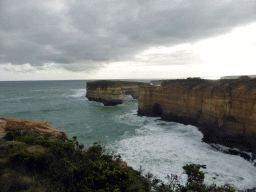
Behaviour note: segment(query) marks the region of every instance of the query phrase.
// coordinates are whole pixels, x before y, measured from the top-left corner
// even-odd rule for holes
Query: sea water
[[[110,106],[106,107],[100,103],[88,101],[86,97],[86,80],[79,81],[24,81],[0,82],[0,117],[24,119],[30,120],[47,122],[58,129],[63,130],[71,140],[73,136],[78,136],[78,141],[82,143],[87,147],[99,141],[118,154],[133,168],[139,169],[141,165],[145,173],[150,172],[155,176],[165,181],[167,175],[176,174],[184,181],[186,177],[184,176],[182,166],[192,163],[195,164],[206,165],[206,169],[201,169],[205,174],[205,181],[207,184],[228,185],[235,187],[237,191],[246,189],[256,187],[256,168],[249,162],[238,156],[225,154],[213,148],[208,144],[201,142],[203,136],[195,126],[179,124],[180,123],[162,121],[158,118],[137,116],[138,103],[131,96],[127,96],[123,104],[115,106]]]

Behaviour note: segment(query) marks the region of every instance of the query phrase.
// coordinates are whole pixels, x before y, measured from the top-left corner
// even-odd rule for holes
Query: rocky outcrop
[[[58,130],[47,123],[45,122],[39,122],[37,123],[33,121],[29,120],[20,119],[8,118],[0,118],[0,136],[4,136],[8,130],[12,128],[24,130],[29,130],[31,129],[38,133],[52,133],[59,137],[65,138],[66,139],[68,138],[65,132]]]
[[[159,116],[164,120],[179,122],[186,124],[196,125],[204,135],[203,141],[208,142],[217,143],[232,147],[236,147],[243,150],[253,152],[255,159],[256,157],[256,79],[249,79],[218,80],[212,81],[195,78],[195,79],[163,81],[162,86],[144,85],[141,88],[138,100],[138,115],[155,116]]]
[[[87,82],[87,91],[86,96],[89,100],[101,102],[106,106],[113,106],[118,104],[122,104],[124,100],[124,96],[126,95],[130,95],[135,99],[137,99],[139,94],[140,86],[144,83],[137,82],[117,81],[94,81],[92,82]]]
[[[105,89],[99,88],[97,88],[94,90],[87,89],[87,93],[86,96],[90,101],[94,101],[101,102],[106,106],[113,106],[118,104],[122,104],[124,99],[124,95],[120,87],[112,88],[113,87],[109,87]]]

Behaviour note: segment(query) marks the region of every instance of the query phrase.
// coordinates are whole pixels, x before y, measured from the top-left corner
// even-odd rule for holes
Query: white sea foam
[[[157,118],[141,117],[135,116],[134,112],[115,117],[118,122],[133,124],[137,125],[136,134],[134,135],[125,134],[122,138],[114,143],[112,147],[116,149],[117,153],[121,154],[123,158],[128,164],[137,169],[139,169],[140,164],[147,171],[149,171],[158,177],[164,180],[166,175],[171,173],[179,175],[182,175],[183,171],[182,166],[192,163],[197,164],[206,165],[207,169],[200,169],[205,172],[205,183],[210,184],[215,183],[218,185],[223,185],[227,184],[234,187],[238,190],[241,190],[256,187],[255,179],[256,177],[256,168],[249,162],[238,156],[225,154],[212,148],[210,145],[201,142],[203,135],[196,127],[189,125],[175,124],[177,123],[156,121]]]
[[[29,92],[44,92],[48,90],[46,90],[32,90]]]
[[[136,110],[131,111],[133,112],[118,115],[114,117],[114,120],[118,123],[123,123],[128,125],[137,126],[143,126],[146,122],[148,118],[146,117],[139,117],[138,119],[137,112]]]
[[[86,93],[86,89],[76,89],[78,90],[74,90],[74,93],[75,94],[71,95],[71,97],[76,97],[74,98],[81,97],[85,97]]]
[[[71,97],[76,98],[85,97],[86,93],[86,89],[73,89],[71,90],[72,94],[67,94],[69,95],[64,94],[61,96],[67,97]]]
[[[24,100],[29,100],[34,97],[28,97],[24,96],[26,97],[12,97],[1,100],[0,101],[1,102],[20,102]]]
[[[125,95],[124,97],[124,101],[134,100],[132,99],[134,98],[130,95]]]

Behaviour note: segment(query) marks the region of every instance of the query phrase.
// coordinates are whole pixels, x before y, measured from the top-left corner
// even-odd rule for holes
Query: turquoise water
[[[65,131],[70,139],[75,136],[86,146],[92,145],[95,141],[100,141],[117,153],[122,155],[123,159],[131,166],[138,169],[141,164],[145,171],[149,171],[163,180],[167,174],[175,173],[179,175],[181,179],[185,180],[185,176],[183,173],[182,166],[188,163],[202,164],[208,167],[202,170],[206,173],[206,181],[208,184],[215,183],[219,185],[229,184],[239,190],[256,187],[256,168],[250,162],[246,161],[239,156],[229,155],[217,151],[207,144],[201,142],[202,134],[193,126],[161,121],[157,118],[145,117],[136,116],[138,107],[137,100],[133,100],[131,96],[127,96],[123,104],[115,106],[111,106],[105,107],[100,103],[88,101],[85,96],[86,92],[86,81],[83,80],[79,81],[33,81],[11,82],[0,82],[0,117],[24,119],[47,122],[56,128]]]
[[[1,108],[0,115],[2,117],[10,117],[22,119],[27,119],[35,121],[41,121],[46,122],[57,128],[66,132],[69,137],[78,136],[78,140],[88,146],[96,141],[100,141],[107,143],[116,139],[121,135],[123,135],[127,129],[134,129],[137,127],[126,125],[125,126],[121,123],[118,123],[113,120],[117,115],[124,114],[128,111],[137,108],[137,102],[131,98],[127,98],[123,105],[119,105],[115,107],[104,107],[102,103],[90,102],[85,98],[86,90],[86,81],[28,81],[26,82],[0,82],[1,93],[0,98],[0,104]]]

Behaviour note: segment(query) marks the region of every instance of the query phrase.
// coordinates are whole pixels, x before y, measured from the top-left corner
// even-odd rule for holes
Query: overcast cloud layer
[[[7,64],[20,65],[28,63],[38,69],[43,68],[51,63],[54,63],[61,68],[73,71],[88,71],[100,68],[111,62],[120,61],[131,61],[135,60],[137,54],[151,47],[178,45],[184,43],[192,43],[207,38],[216,36],[227,33],[235,27],[251,23],[256,21],[256,0],[201,0],[196,1],[186,0],[178,0],[174,1],[168,0],[71,0],[24,0],[20,1],[14,0],[0,0],[0,64]],[[177,52],[176,58],[182,57],[183,52]]]

